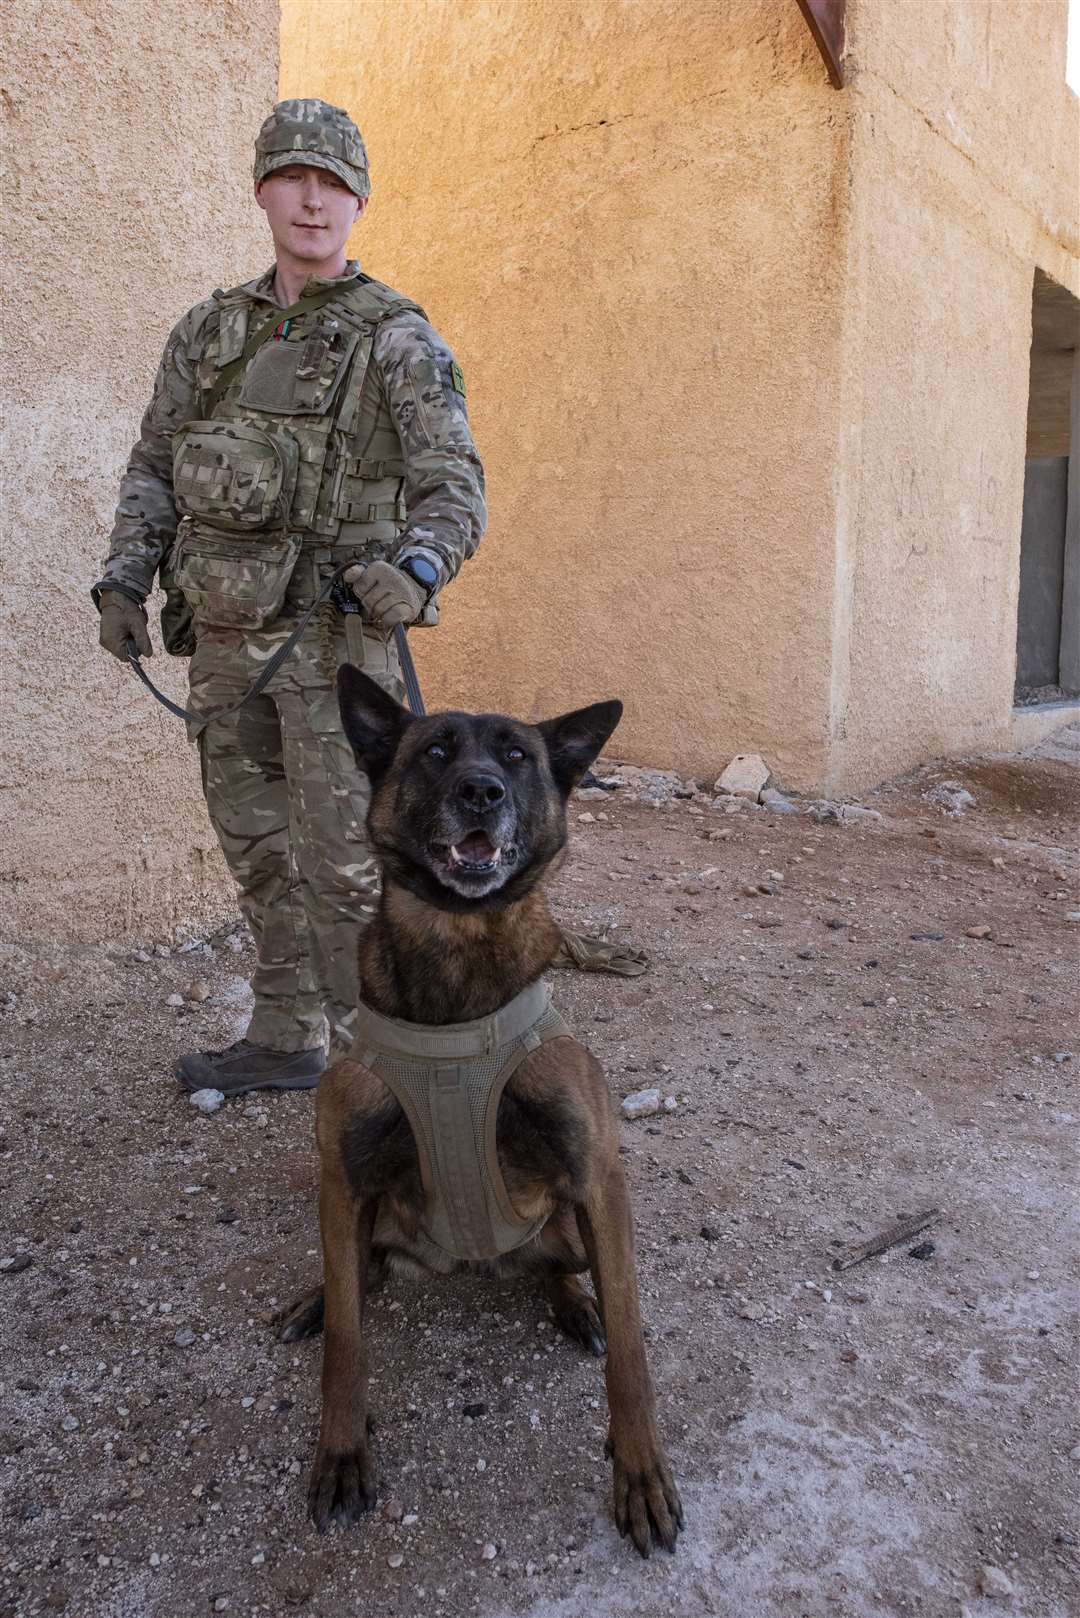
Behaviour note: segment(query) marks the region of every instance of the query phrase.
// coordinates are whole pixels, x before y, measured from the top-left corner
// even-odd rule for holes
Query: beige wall
[[[511,0],[490,9],[433,1],[408,9],[335,0],[284,0],[282,93],[324,95],[354,111],[370,148],[375,194],[355,244],[366,269],[419,299],[459,351],[490,486],[491,529],[478,557],[448,594],[444,626],[413,641],[432,701],[541,714],[613,693],[627,701],[617,746],[638,761],[714,774],[738,748],[762,748],[793,784],[810,785],[824,770],[829,691],[835,455],[848,135],[848,104],[831,90],[795,4],[653,0],[631,7],[563,0]]]
[[[1018,576],[1034,271],[1038,265],[1063,286],[1080,288],[1080,130],[1077,99],[1065,85],[1065,0],[911,0],[883,6],[860,0],[849,8],[852,71],[846,95],[853,111],[850,256],[845,312],[844,410],[829,785],[864,786],[929,756],[1007,745],[1011,739]]]
[[[276,7],[271,0],[250,0],[241,8],[216,0],[103,0],[92,9],[12,0],[5,17],[5,470],[0,687],[3,708],[2,911],[0,933],[13,942],[98,938],[122,930],[156,935],[234,908],[199,793],[196,758],[172,720],[96,644],[96,617],[86,591],[99,570],[119,477],[170,325],[194,300],[259,268],[268,256],[257,208],[249,201],[251,140],[276,91]],[[184,689],[183,669],[158,653],[150,667],[178,696]]]

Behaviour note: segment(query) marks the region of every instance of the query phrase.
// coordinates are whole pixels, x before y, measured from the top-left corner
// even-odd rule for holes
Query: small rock
[[[663,1103],[663,1111],[671,1113],[676,1110],[678,1103],[675,1096],[669,1095],[664,1098]]]
[[[813,948],[808,948],[798,952],[798,959],[806,961],[811,961],[817,959],[817,953]]]
[[[190,1104],[205,1115],[210,1115],[218,1111],[225,1101],[225,1094],[215,1087],[205,1087],[189,1094],[188,1099]]]
[[[474,1420],[484,1416],[487,1412],[487,1407],[486,1403],[480,1402],[473,1402],[463,1406],[463,1415],[467,1418]]]
[[[765,1311],[763,1306],[751,1303],[743,1306],[739,1312],[739,1317],[745,1320],[754,1322],[759,1321],[764,1317]]]
[[[761,792],[760,801],[762,805],[775,813],[789,815],[799,813],[798,805],[775,788],[767,787]]]
[[[954,781],[947,781],[941,783],[923,796],[927,801],[937,804],[951,817],[958,818],[964,814],[967,809],[976,806],[976,800],[972,794],[963,787],[961,783]]]
[[[0,1273],[9,1274],[16,1274],[25,1271],[33,1262],[32,1255],[26,1252],[8,1256],[0,1260]]]
[[[623,1099],[620,1110],[624,1118],[631,1120],[654,1114],[661,1110],[661,1097],[658,1089],[648,1089],[631,1094]]]
[[[699,1234],[702,1239],[708,1242],[717,1242],[720,1238],[720,1233],[718,1229],[706,1224],[701,1227]]]
[[[387,1565],[392,1569],[398,1569],[402,1567],[404,1562],[404,1555],[401,1553],[395,1553],[387,1556]]]
[[[994,1565],[986,1564],[979,1569],[976,1580],[976,1586],[981,1594],[991,1599],[999,1597],[1008,1597],[1014,1594],[1014,1586],[1002,1570]]]
[[[939,932],[918,932],[909,934],[912,941],[942,941],[944,938],[944,934]]]
[[[1065,914],[1065,919],[1067,923],[1075,924],[1080,922],[1080,910],[1073,911],[1070,911]]]
[[[216,1223],[224,1225],[229,1225],[238,1221],[240,1216],[238,1210],[234,1207],[229,1206],[221,1210],[216,1217]]]
[[[576,818],[580,824],[591,824],[596,823],[596,816],[587,811],[579,814]]]
[[[481,1552],[481,1559],[488,1561],[494,1560],[497,1555],[497,1547],[493,1542],[488,1542],[483,1545]]]
[[[183,997],[179,994],[175,993],[170,995],[166,999],[165,1004],[170,1007],[175,1008],[182,1008],[185,1004]]]
[[[193,980],[186,992],[186,999],[190,1002],[201,1003],[210,998],[211,991],[206,983],[200,980]]]
[[[1076,1444],[1070,1452],[1070,1459],[1074,1461],[1080,1462],[1080,1444]]]
[[[190,1327],[182,1327],[177,1330],[174,1336],[174,1343],[181,1348],[186,1348],[191,1346],[196,1340],[196,1334]]]
[[[391,1498],[382,1508],[381,1515],[384,1520],[393,1523],[400,1523],[404,1516],[404,1508],[401,1502]]]
[[[770,779],[770,770],[758,754],[739,754],[734,757],[714,784],[713,791],[719,794],[725,794],[758,802]]]
[[[69,1414],[64,1416],[60,1424],[63,1431],[68,1432],[73,1432],[78,1430],[81,1425],[79,1418],[73,1415]]]
[[[974,939],[987,939],[991,937],[992,930],[990,926],[985,924],[980,924],[966,929],[965,936]]]
[[[927,1260],[932,1257],[936,1250],[935,1242],[929,1240],[925,1240],[909,1250],[908,1256],[920,1260]]]
[[[840,1351],[839,1357],[840,1361],[846,1364],[853,1364],[857,1362],[859,1358],[858,1352],[853,1349],[848,1348]]]

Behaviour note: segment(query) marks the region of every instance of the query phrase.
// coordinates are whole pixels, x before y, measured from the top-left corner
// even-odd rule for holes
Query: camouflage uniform
[[[367,277],[352,262],[338,281],[309,280],[300,301],[324,294],[327,300],[283,325],[210,399],[257,324],[274,307],[274,272],[195,306],[171,332],[123,483],[104,572],[94,592],[110,588],[144,603],[159,569],[169,596],[162,626],[168,650],[192,651],[189,708],[202,714],[236,701],[289,634],[327,576],[343,562],[400,561],[405,551],[435,564],[440,589],[475,550],[485,525],[483,472],[469,430],[458,363],[416,305]],[[327,602],[262,694],[227,719],[196,728],[208,808],[257,946],[250,1042],[285,1053],[322,1045],[327,1019],[332,1057],[350,1046],[355,1013],[357,927],[378,892],[378,874],[365,838],[367,791],[342,732],[333,680],[342,661],[358,661],[358,635],[346,651],[345,618]],[[314,103],[284,103],[267,123],[281,144],[262,150],[255,174],[304,159],[303,111]],[[401,698],[400,672],[389,631],[363,625],[364,669]],[[345,134],[340,166],[358,190],[356,152]]]

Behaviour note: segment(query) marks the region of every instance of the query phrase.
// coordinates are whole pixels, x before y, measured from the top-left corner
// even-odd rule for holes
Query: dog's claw
[[[318,1532],[324,1534],[334,1521],[345,1527],[351,1526],[359,1517],[373,1511],[377,1498],[370,1456],[365,1445],[348,1452],[319,1452],[313,1467],[308,1492],[309,1513]]]
[[[280,1312],[275,1322],[278,1340],[283,1343],[293,1343],[318,1334],[323,1329],[324,1309],[324,1294],[321,1286],[296,1299]]]
[[[655,1544],[661,1546],[670,1552],[674,1552],[679,1531],[684,1527],[684,1518],[681,1501],[665,1459],[659,1454],[639,1469],[630,1469],[616,1457],[614,1465],[615,1521],[621,1537],[629,1536],[641,1556],[648,1559]]]

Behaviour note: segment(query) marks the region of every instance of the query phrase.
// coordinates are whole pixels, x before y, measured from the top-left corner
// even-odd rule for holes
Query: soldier
[[[331,1059],[348,1049],[356,1011],[356,924],[374,908],[379,879],[364,831],[368,794],[343,735],[335,692],[336,669],[349,659],[402,698],[393,626],[437,621],[436,598],[478,546],[486,521],[483,472],[467,421],[463,372],[418,305],[362,273],[344,247],[369,198],[368,162],[360,133],[344,111],[310,99],[283,101],[267,118],[256,141],[255,196],[269,223],[277,260],[264,276],[196,305],[169,335],[139,439],[127,464],[103,575],[94,588],[102,646],[123,660],[129,638],[143,657],[151,654],[144,604],[159,571],[167,595],[161,623],[167,651],[191,655],[189,708],[200,717],[239,701],[336,569],[352,559],[346,578],[356,600],[327,600],[263,690],[228,716],[188,725],[199,745],[206,803],[256,945],[253,1012],[244,1038],[224,1050],[193,1053],[179,1061],[177,1075],[186,1089],[311,1088],[325,1067],[324,1030],[328,1024]]]

